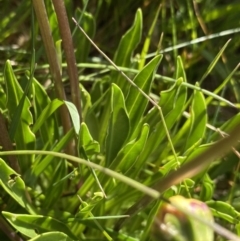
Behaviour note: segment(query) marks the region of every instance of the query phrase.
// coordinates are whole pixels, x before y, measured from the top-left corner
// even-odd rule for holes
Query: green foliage
[[[7,212],[3,212],[4,217],[15,227],[23,234],[28,237],[32,238],[37,236],[38,233],[44,233],[49,231],[50,230],[55,230],[60,232],[61,231],[67,235],[71,238],[76,239],[69,229],[67,228],[65,224],[54,219],[50,217],[46,217],[41,215],[24,215],[14,214]]]
[[[40,20],[36,16],[31,20],[30,1],[4,1],[2,8],[1,34],[0,111],[5,119],[0,118],[0,180],[1,196],[0,240],[22,240],[121,240],[127,241],[172,240],[188,241],[239,240],[240,231],[238,198],[239,156],[237,149],[221,158],[216,150],[206,169],[201,169],[201,162],[195,169],[187,170],[187,178],[179,174],[175,183],[169,181],[161,194],[155,190],[159,182],[215,146],[218,140],[226,136],[240,123],[238,70],[239,44],[237,20],[240,6],[237,0],[229,5],[223,1],[194,1],[194,7],[191,1],[126,1],[123,5],[121,1],[59,1],[65,4],[72,33],[79,79],[75,93],[68,93],[72,86],[69,69],[66,65],[66,51],[61,48],[62,38],[54,3],[45,1],[52,36],[46,36],[39,31]],[[131,80],[129,81],[100,55],[71,20],[72,15],[95,42]],[[126,216],[125,211],[136,203],[140,206],[144,194],[156,200],[152,205],[146,201],[136,215]],[[53,53],[57,54],[57,64],[61,73],[60,82],[53,81],[56,77],[48,58]],[[45,37],[52,38],[57,50],[50,53],[42,41]],[[81,113],[70,99],[78,90],[81,94]],[[119,230],[114,228],[118,220],[127,217],[129,221],[123,223]],[[63,100],[57,95],[63,83]],[[231,41],[226,36],[235,33]],[[216,227],[213,218],[221,225]],[[166,203],[170,199],[172,206]],[[19,171],[14,163],[20,166]],[[214,238],[213,229],[217,232]]]
[[[25,150],[34,148],[35,141],[35,137],[31,130],[30,131],[30,126],[33,122],[32,115],[29,110],[30,106],[30,100],[26,98],[24,102],[22,110],[19,114],[19,116],[15,116],[14,114],[18,106],[23,95],[23,91],[20,86],[18,82],[11,66],[10,61],[7,61],[5,65],[4,74],[4,78],[6,86],[6,107],[8,111],[9,117],[11,120],[11,125],[16,125],[16,132],[12,133],[9,133],[10,137],[15,140],[17,148]],[[31,157],[29,156],[22,161],[22,165],[25,166],[31,162]],[[13,119],[14,116],[17,119]]]
[[[123,35],[114,56],[114,63],[119,66],[126,67],[131,67],[131,58],[132,56],[134,51],[139,43],[141,39],[142,31],[142,13],[140,9],[138,9],[135,18],[133,25],[127,32],[127,33]],[[129,89],[124,78],[118,73],[114,72],[111,76],[112,81],[118,85],[122,90],[125,96],[127,95]]]
[[[70,241],[74,240],[70,238],[62,232],[47,232],[42,234],[41,234],[29,240],[30,241],[42,241],[47,240],[52,241],[57,240],[66,241]]]

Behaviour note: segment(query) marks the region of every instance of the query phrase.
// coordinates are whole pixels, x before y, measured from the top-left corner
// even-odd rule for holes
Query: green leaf
[[[105,139],[108,126],[108,124],[111,112],[111,92],[109,88],[93,105],[90,109],[87,116],[87,120],[88,128],[93,131],[91,132],[92,136],[94,133],[95,135],[97,139],[96,139],[99,143],[101,147],[101,150],[104,150],[105,144]],[[94,119],[96,123],[92,123],[92,119]],[[91,125],[89,127],[89,121]],[[88,119],[92,118],[91,119],[91,120]],[[98,128],[95,127],[97,126]]]
[[[240,216],[239,213],[240,212],[237,212],[231,204],[225,202],[219,201],[214,201],[210,200],[212,201],[207,201],[206,203],[211,209],[214,216],[217,217],[221,218],[231,223],[235,224],[239,222],[238,220]]]
[[[79,137],[79,146],[83,148],[87,156],[91,156],[92,155],[100,152],[100,146],[98,142],[93,139],[90,133],[86,124],[85,123],[81,123],[81,127]]]
[[[147,218],[145,227],[140,240],[141,241],[149,240],[149,237],[151,229],[152,228],[154,223],[155,223],[155,219],[159,211],[159,207],[160,207],[162,201],[160,200],[158,200],[151,209],[150,213],[149,213]],[[157,238],[156,240],[158,240]],[[154,233],[154,230],[153,231]]]
[[[233,78],[232,78],[236,72],[239,68],[240,65],[238,64],[234,69],[225,79],[214,91],[213,93],[217,95],[217,94],[225,88],[231,80],[234,82]],[[235,85],[233,85],[233,90],[237,99],[237,102],[240,102],[238,101],[239,97],[238,88],[237,89]],[[213,100],[214,96],[208,96],[207,101],[206,99],[206,104],[209,105],[212,100]]]
[[[179,94],[181,94],[180,89],[181,84],[186,82],[186,77],[182,61],[180,57],[178,57],[177,60],[177,68],[176,73],[177,79],[176,81],[169,89],[161,91],[160,95],[161,95],[160,101],[159,102],[159,106],[161,107],[163,115],[165,116],[176,107],[177,99],[178,101]],[[151,127],[151,128],[155,126],[160,121],[160,117],[158,109],[154,107],[154,108],[149,111],[145,117],[143,121],[144,123],[147,122]]]
[[[33,166],[31,171],[33,176],[32,175],[31,177],[31,181],[35,178],[32,176],[38,177],[47,167],[47,166],[51,164],[51,163],[54,158],[53,156],[49,155],[48,155],[41,160],[36,162],[36,160]],[[57,152],[62,150],[69,142],[73,137],[74,135],[74,131],[72,128],[57,144],[53,149],[52,151],[56,151]]]
[[[159,6],[156,11],[155,15],[150,28],[147,35],[145,40],[144,43],[140,58],[139,63],[139,68],[140,70],[144,67],[146,59],[146,55],[148,52],[151,42],[152,37],[154,30],[155,26],[156,27],[160,11],[161,7],[161,4],[159,4]]]
[[[57,18],[56,13],[53,8],[53,5],[51,4],[47,5],[46,3],[46,8],[48,8],[47,10],[49,11],[47,11],[49,14],[49,21],[50,27],[52,31],[52,36],[55,43],[58,41],[59,41],[59,37],[60,35],[59,30],[59,26]]]
[[[191,107],[191,112],[190,110],[191,115],[190,119],[191,123],[188,135],[186,142],[185,150],[187,150],[192,147],[194,146],[195,149],[195,145],[196,143],[200,144],[201,139],[204,137],[206,129],[207,120],[207,116],[205,99],[203,95],[200,91],[194,91],[193,99]]]
[[[188,119],[187,120],[182,127],[178,129],[176,134],[173,139],[174,146],[180,146],[182,150],[186,144],[186,136],[189,135],[189,131],[192,123],[190,118]],[[182,61],[180,57],[178,57],[177,61],[177,65],[176,76],[179,77],[183,77],[186,81],[186,75],[184,69],[184,67]],[[194,148],[200,144],[201,143],[201,139],[198,139],[198,141],[192,145],[192,148]],[[196,93],[197,91],[200,92],[196,88],[194,93]],[[189,105],[187,104],[186,103],[185,108]],[[197,105],[197,103],[195,100],[195,104]],[[202,98],[204,98],[203,96],[202,94]],[[197,84],[196,87],[198,87]],[[205,131],[205,126],[204,129]],[[204,105],[206,105],[205,103]]]
[[[132,131],[134,131],[143,115],[148,103],[148,101],[145,96],[142,95],[136,87],[132,86],[131,85],[126,101],[126,107],[128,111]],[[149,94],[151,86],[153,79],[154,73],[160,62],[162,58],[162,55],[158,55],[147,64],[138,74],[134,79],[133,82],[143,91],[147,94]]]
[[[16,230],[25,235],[28,237],[33,238],[37,236],[39,234],[51,231],[57,231],[62,232],[69,236],[71,238],[75,240],[77,239],[72,233],[68,227],[62,222],[58,221],[58,220],[51,217],[39,215],[38,215],[16,214],[8,212],[3,211],[2,213],[3,215],[7,220]]]
[[[201,186],[200,199],[203,201],[207,201],[212,199],[214,192],[214,184],[212,180],[211,179],[208,174],[205,174],[201,180]]]
[[[166,134],[163,125],[161,121],[159,121],[159,114],[157,110],[155,110],[155,107],[148,115],[152,116],[152,112],[155,114],[153,117],[155,117],[152,125],[151,120],[149,116],[145,119],[149,119],[150,131],[150,135],[146,144],[144,151],[140,157],[139,161],[143,163],[145,159],[145,161],[150,157],[151,153],[155,152],[156,151],[158,157],[162,151],[162,150],[159,146],[166,136]],[[170,130],[182,114],[186,100],[187,94],[186,87],[180,84],[182,83],[182,78],[180,78],[175,84],[174,86],[175,90],[173,88],[169,93],[170,97],[174,103],[173,105],[173,109],[165,116],[165,120],[168,130]],[[164,103],[160,101],[160,105],[164,110]],[[172,91],[175,91],[175,97],[173,94],[172,96]],[[167,98],[164,99],[167,100]]]
[[[129,123],[129,119],[126,110],[123,94],[121,90],[117,85],[113,84],[112,83],[111,94],[111,115],[109,120],[109,124],[107,132],[106,141],[106,166],[109,166],[110,164],[114,159],[119,151],[122,147],[125,141],[128,136],[130,124]]]
[[[178,160],[179,163],[176,162],[176,161],[175,157],[171,156],[172,157],[169,157],[167,162],[165,162],[167,163],[162,166],[164,167],[160,169],[160,171],[164,177],[166,175],[173,170],[177,170],[175,169],[179,168],[179,164],[180,163],[183,163],[186,158],[181,156],[178,156]]]
[[[62,39],[61,39],[57,41],[56,40],[55,47],[56,45],[56,50],[58,62],[60,67],[61,75],[62,73],[62,60],[63,56],[61,55],[63,55],[62,50]]]
[[[237,235],[240,236],[240,223],[239,223],[235,225],[235,228],[237,232]]]
[[[179,57],[178,55],[177,59],[176,74],[176,79],[181,78],[183,78],[183,82],[187,82],[186,74],[185,71],[184,66],[180,55]]]
[[[27,95],[31,86],[32,86],[33,76],[34,67],[35,63],[35,52],[33,51],[31,63],[31,73],[30,78],[27,79],[27,83],[25,88],[18,105],[15,111],[15,112],[12,117],[12,121],[9,129],[9,133],[10,139],[14,139],[19,122],[20,122],[21,116],[23,109],[25,101],[27,97]]]
[[[35,122],[33,126],[32,131],[36,134],[37,130],[39,129],[40,134],[42,143],[47,143],[48,141],[51,146],[55,141],[55,140],[59,138],[58,131],[58,124],[56,120],[55,116],[51,115],[57,107],[59,103],[59,106],[63,104],[63,102],[59,100],[55,100],[51,101],[43,86],[35,79],[33,79],[33,83],[32,87],[33,97],[34,100],[33,103],[35,118]],[[60,102],[55,106],[56,105],[51,102]],[[49,106],[49,105],[54,105],[50,107]]]
[[[84,121],[89,109],[91,108],[92,104],[91,100],[91,96],[85,88],[81,85],[80,86],[81,95],[82,105],[82,114]]]
[[[131,168],[134,167],[134,170],[139,170],[137,169],[143,165],[138,161],[138,159],[141,153],[144,149],[147,139],[149,131],[149,126],[148,124],[144,124],[142,128],[141,135],[137,139],[130,142],[125,145],[118,154],[114,160],[110,168],[115,170],[115,169],[117,165],[117,171],[118,169],[121,173],[125,173],[129,171],[131,172]]]
[[[17,203],[28,211],[32,213],[36,213],[35,212],[32,207],[29,203],[26,196],[25,186],[24,182],[18,174],[12,169],[1,159],[0,160],[0,183],[1,185],[4,189]]]
[[[90,43],[83,35],[80,31],[75,31],[73,37],[74,41],[77,48],[75,55],[78,63],[83,63],[87,62],[90,48],[91,44]],[[75,15],[77,20],[81,18],[81,20],[80,24],[84,30],[88,35],[91,39],[93,39],[95,34],[96,25],[94,17],[93,18],[92,14],[85,12],[81,11],[78,7],[78,9],[76,9]]]
[[[223,46],[219,52],[215,57],[211,63],[210,64],[206,71],[203,75],[200,81],[198,82],[202,83],[202,82],[209,74],[217,63],[220,58],[222,55],[224,51],[228,45],[231,40],[232,39],[228,40],[224,46]]]
[[[182,78],[178,78],[180,79],[177,79],[174,85],[167,90],[161,92],[160,102],[159,105],[161,106],[162,110],[164,116],[167,116],[176,106],[177,100],[179,93],[179,89],[182,83],[183,83],[183,79]],[[158,114],[156,112],[155,110],[155,114]]]
[[[0,109],[3,109],[1,110],[5,109],[6,103],[6,94],[1,85],[0,86]]]
[[[185,144],[185,136],[183,139],[183,135],[189,130],[190,123],[190,120],[187,120],[182,127],[183,128],[179,128],[176,134],[173,138],[174,147],[175,146],[184,146]],[[176,78],[180,78],[182,77],[184,81],[183,83],[187,84],[186,81],[186,74],[184,68],[184,66],[182,60],[180,56],[178,56],[177,59],[176,76]],[[163,111],[165,111],[165,107],[166,103],[164,103],[162,109],[163,107]],[[181,140],[184,140],[184,144],[180,143],[183,141]],[[185,108],[189,105],[185,104]]]
[[[72,103],[68,101],[64,101],[64,102],[66,105],[69,112],[70,116],[72,120],[73,126],[76,134],[78,135],[80,130],[80,119],[79,114],[75,105]]]
[[[89,111],[87,114],[85,119],[84,119],[92,136],[94,139],[94,140],[98,141],[98,142],[100,146],[101,147],[99,139],[99,135],[100,131],[99,126],[99,119],[95,114],[93,111]]]
[[[73,241],[77,239],[74,239],[74,240],[70,238],[65,234],[61,232],[46,232],[48,233],[44,233],[33,238],[27,241],[57,241],[55,240],[62,241]]]
[[[30,149],[34,149],[35,145],[35,137],[31,130],[30,131],[30,126],[33,122],[32,116],[29,110],[31,106],[29,99],[25,97],[23,108],[21,113],[20,121],[17,125],[17,127],[14,139],[16,143],[17,149],[25,150]],[[14,74],[13,70],[11,66],[10,61],[7,61],[5,65],[4,72],[4,79],[6,84],[7,92],[7,106],[10,117],[12,119],[18,106],[23,95],[23,91],[20,86]],[[27,162],[32,160],[32,156],[27,156],[23,157],[19,157],[21,166],[28,167],[29,163]],[[14,122],[13,118],[11,122]]]
[[[42,110],[40,115],[36,121],[32,129],[35,134],[39,129],[40,129],[42,125],[47,122],[48,118],[62,105],[64,104],[64,102],[58,99],[54,99],[54,100],[48,103]],[[43,108],[42,103],[41,106]]]
[[[63,192],[64,192],[64,188],[66,183],[66,179],[63,178],[65,178],[68,174],[68,168],[67,161],[63,160],[62,160],[58,163],[53,163],[55,164],[54,169],[51,173],[49,182],[48,187],[45,192],[44,194],[46,198],[45,199],[42,205],[45,209],[52,208],[53,208],[56,202],[56,200],[59,200],[60,199]],[[55,185],[53,184],[57,183],[57,185]],[[65,180],[64,182],[63,179]]]
[[[141,39],[142,31],[142,13],[140,9],[138,9],[135,18],[134,22],[131,28],[127,31],[125,35],[123,35],[118,47],[117,51],[115,53],[114,58],[114,62],[117,66],[126,67],[130,67],[131,65],[131,59],[133,52],[138,45]],[[125,97],[128,92],[129,88],[124,77],[119,73],[115,72],[113,72],[111,76],[112,81],[118,85],[121,89],[124,94]]]
[[[79,210],[76,214],[75,217],[78,218],[84,219],[90,216],[92,216],[91,213],[91,212],[99,202],[101,202],[103,198],[102,194],[102,192],[99,196],[98,193],[95,193],[93,198],[91,200],[90,199],[88,203],[81,200],[81,204],[79,208]]]

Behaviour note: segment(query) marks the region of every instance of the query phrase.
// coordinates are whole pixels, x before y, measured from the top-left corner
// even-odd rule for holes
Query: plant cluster
[[[29,240],[33,241],[50,240],[113,240],[136,241],[159,240],[189,241],[240,240],[239,205],[239,153],[236,148],[240,135],[240,116],[238,112],[240,99],[238,78],[239,32],[237,18],[240,7],[239,2],[201,0],[169,1],[113,1],[109,0],[89,1],[54,0],[45,2],[41,0],[17,1],[0,1],[2,6],[0,61],[0,183],[1,193],[0,240]]]

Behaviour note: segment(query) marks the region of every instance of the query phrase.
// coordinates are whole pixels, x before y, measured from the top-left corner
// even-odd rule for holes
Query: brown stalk
[[[23,240],[13,228],[6,222],[2,216],[1,214],[0,217],[0,230],[7,236],[9,240],[14,241],[23,241]]]
[[[62,40],[63,48],[65,53],[67,65],[67,69],[69,77],[70,83],[72,101],[76,107],[78,111],[80,118],[81,123],[82,119],[81,102],[79,84],[78,79],[78,75],[76,63],[76,58],[75,58],[73,42],[66,11],[65,5],[63,0],[52,0],[53,3],[57,17],[58,20],[59,28]]]
[[[56,50],[52,36],[47,14],[44,2],[43,0],[32,0],[33,4],[40,30],[45,48],[48,60],[50,67],[50,69],[54,83],[57,98],[61,99],[62,100],[66,100],[66,98],[63,86],[61,72],[57,56]],[[65,105],[60,108],[60,112],[61,120],[64,132],[65,133],[66,133],[70,130],[72,126],[69,114],[66,106]],[[74,154],[73,150],[74,149],[69,146],[67,152],[70,154]]]

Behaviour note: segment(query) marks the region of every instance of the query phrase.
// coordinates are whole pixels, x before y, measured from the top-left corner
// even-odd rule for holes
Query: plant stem
[[[72,102],[73,102],[77,109],[80,117],[80,121],[82,122],[81,102],[79,85],[78,78],[78,74],[77,70],[76,61],[71,33],[65,7],[64,2],[63,0],[52,0],[53,3],[57,17],[61,36],[64,50],[66,56],[67,68],[69,76],[71,91]]]
[[[0,214],[0,230],[10,239],[8,240],[17,241],[23,241],[23,239],[18,236],[16,232],[16,230],[15,232]]]
[[[46,52],[50,67],[50,69],[55,86],[56,94],[57,98],[61,99],[62,100],[66,100],[66,98],[63,86],[61,72],[59,64],[55,47],[54,42],[52,36],[50,27],[46,10],[45,5],[43,0],[32,0],[38,22],[39,24],[40,30],[46,51]],[[66,133],[70,130],[72,126],[69,114],[66,106],[62,106],[60,109],[60,113],[62,125],[63,127],[64,133]],[[73,148],[69,145],[67,152],[69,153],[73,153]]]

